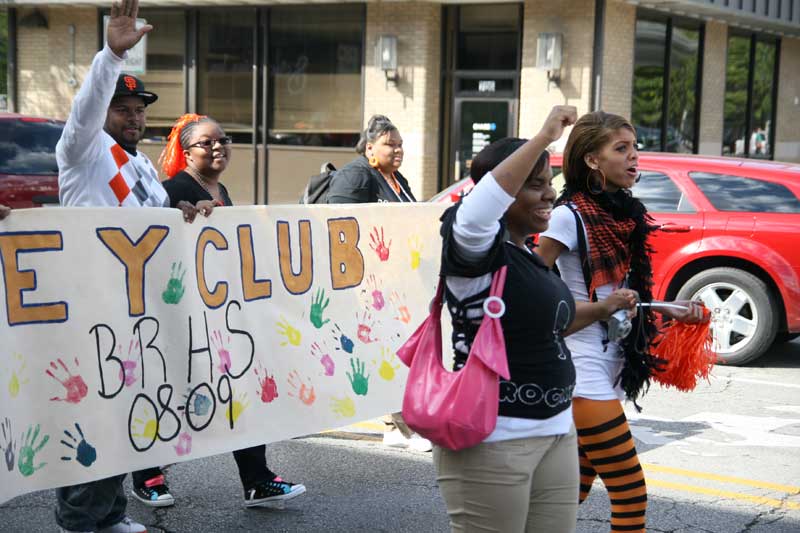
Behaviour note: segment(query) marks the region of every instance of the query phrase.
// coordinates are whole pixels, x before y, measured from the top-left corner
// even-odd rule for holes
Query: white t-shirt
[[[126,151],[103,129],[108,109],[114,93],[118,76],[121,72],[123,59],[118,58],[107,46],[94,57],[89,73],[74,100],[70,114],[56,148],[56,156],[59,169],[59,195],[61,205],[68,206],[101,207],[110,206],[137,207],[169,207],[168,195],[159,181],[157,171],[147,156],[138,150],[135,155]]]
[[[620,388],[613,386],[623,363],[621,349],[617,343],[610,342],[604,345],[605,331],[601,323],[595,322],[585,328],[566,337],[565,341],[571,353],[576,369],[577,380],[574,396],[596,399],[620,399],[624,396]],[[553,210],[548,229],[539,235],[562,243],[568,250],[563,252],[556,261],[561,277],[570,289],[576,301],[589,302],[588,292],[581,267],[576,222],[572,211],[565,205],[560,205]],[[612,284],[607,284],[596,288],[598,301],[607,297],[618,287]],[[589,242],[584,230],[588,254]]]
[[[463,255],[479,257],[486,254],[491,247],[499,230],[499,220],[515,199],[502,189],[490,172],[480,181],[464,199],[462,205],[457,212],[453,232],[455,243]],[[573,424],[571,406],[556,415],[543,420],[498,416],[496,428],[483,442],[494,442],[525,438],[550,436],[568,434]],[[447,276],[446,282],[449,290],[460,300],[486,289],[491,284],[492,274],[487,274],[477,278]]]

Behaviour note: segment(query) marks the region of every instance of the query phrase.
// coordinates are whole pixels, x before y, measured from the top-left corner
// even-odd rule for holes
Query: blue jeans
[[[120,522],[126,515],[127,498],[122,487],[125,474],[83,484],[63,487],[56,489],[57,504],[55,512],[55,518],[58,525],[65,529],[80,531],[91,531],[111,526]]]

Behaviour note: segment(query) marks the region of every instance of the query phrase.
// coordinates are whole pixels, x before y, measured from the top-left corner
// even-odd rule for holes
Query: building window
[[[228,135],[232,136],[237,143],[252,143],[253,97],[253,68],[254,64],[256,9],[221,9],[203,10],[198,13],[198,56],[197,101],[198,112],[211,116],[221,124]]]
[[[457,63],[456,70],[481,70],[488,71],[515,70],[519,69],[519,34],[522,15],[519,4],[494,4],[490,5],[461,5],[458,12]]]
[[[8,10],[5,8],[0,8],[0,111],[4,111],[8,110],[8,85],[7,76],[8,66],[7,62],[8,58]]]
[[[723,155],[759,158],[772,158],[774,142],[774,106],[776,91],[778,43],[761,36],[734,34],[729,36],[726,69],[726,83],[723,140]]]
[[[147,35],[146,72],[140,76],[149,91],[156,93],[160,99],[147,108],[147,124],[152,133],[168,134],[169,130],[176,119],[186,108],[185,97],[184,72],[186,21],[184,12],[180,10],[141,10],[139,16],[158,29]]]
[[[363,111],[362,84],[362,64],[364,53],[365,10],[362,5],[342,6],[306,6],[276,7],[270,11],[268,36],[269,86],[270,103],[269,112],[269,142],[279,144],[326,146],[356,146],[361,127]]]
[[[632,99],[632,119],[636,128],[639,146],[643,150],[690,153],[697,151],[697,121],[702,41],[702,28],[699,23],[671,17],[653,18],[650,14],[640,15],[636,25],[634,74],[634,85]]]

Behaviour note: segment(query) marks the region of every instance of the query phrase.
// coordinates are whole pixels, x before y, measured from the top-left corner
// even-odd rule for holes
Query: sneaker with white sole
[[[119,522],[111,526],[97,530],[97,533],[147,533],[147,528],[142,524],[138,523],[126,516]]]
[[[138,486],[134,485],[132,491],[132,495],[138,500],[144,504],[153,507],[166,507],[174,505],[174,499],[165,483],[164,475],[160,475],[145,482],[144,485]]]
[[[432,452],[432,444],[429,440],[422,437],[416,434],[415,434],[408,440],[409,442],[408,447],[413,450],[423,452]]]
[[[306,492],[306,487],[301,484],[294,484],[283,480],[276,476],[272,481],[260,483],[249,489],[245,490],[244,498],[246,507],[250,507],[269,504],[273,502],[284,502],[300,495]]]
[[[385,446],[397,448],[408,448],[410,443],[409,442],[410,439],[406,438],[396,427],[390,430],[383,433],[383,445]]]

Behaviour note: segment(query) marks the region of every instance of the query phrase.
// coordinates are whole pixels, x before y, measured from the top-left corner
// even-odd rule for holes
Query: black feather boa
[[[648,241],[649,234],[657,228],[642,202],[631,195],[630,190],[622,189],[614,193],[606,192],[590,196],[616,220],[633,219],[636,224],[630,238],[631,263],[628,275],[628,287],[637,291],[640,301],[650,303],[652,299],[653,276],[651,261],[652,248]],[[621,342],[625,362],[617,381],[625,392],[626,398],[632,401],[637,411],[642,411],[636,400],[649,390],[651,376],[667,362],[650,354],[650,347],[658,331],[653,313],[650,307],[640,307],[636,317],[632,320],[633,332]],[[568,189],[557,199],[557,204],[567,203],[575,192]]]

